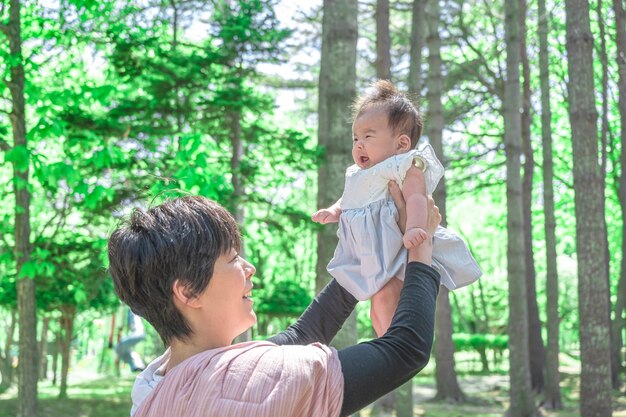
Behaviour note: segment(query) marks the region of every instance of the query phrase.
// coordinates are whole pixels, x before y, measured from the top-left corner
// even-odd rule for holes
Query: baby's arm
[[[409,249],[418,246],[427,238],[427,234],[425,230],[427,223],[427,206],[428,200],[426,186],[423,171],[414,165],[412,165],[407,172],[402,187],[402,193],[406,203],[406,210],[407,216],[406,227],[403,239],[404,246]]]
[[[319,210],[312,215],[312,221],[322,224],[333,223],[338,223],[341,212],[340,204],[342,199],[339,199],[338,201],[328,208],[322,209]]]

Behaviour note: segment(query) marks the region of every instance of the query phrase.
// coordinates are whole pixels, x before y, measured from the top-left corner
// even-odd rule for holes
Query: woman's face
[[[256,323],[256,315],[253,309],[253,300],[250,295],[253,285],[251,280],[256,270],[254,266],[241,257],[235,249],[231,249],[230,251],[220,256],[215,263],[213,275],[206,289],[199,297],[205,311],[207,325],[218,326],[221,334],[232,340]]]

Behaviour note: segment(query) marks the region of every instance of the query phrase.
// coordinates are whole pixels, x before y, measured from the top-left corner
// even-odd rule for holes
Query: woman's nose
[[[250,261],[245,260],[245,268],[247,275],[247,277],[251,277],[250,278],[255,274],[256,270],[255,266],[249,262]]]

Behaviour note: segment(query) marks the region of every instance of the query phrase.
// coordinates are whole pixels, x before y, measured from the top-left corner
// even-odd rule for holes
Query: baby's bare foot
[[[404,246],[408,249],[410,249],[418,246],[426,240],[428,236],[426,231],[420,228],[411,228],[404,233],[403,240]]]

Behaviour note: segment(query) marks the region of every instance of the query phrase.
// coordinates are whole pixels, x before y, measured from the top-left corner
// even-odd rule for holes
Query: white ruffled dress
[[[342,212],[339,222],[338,236],[339,241],[333,257],[327,267],[330,274],[358,300],[366,300],[376,293],[394,276],[404,281],[407,253],[402,240],[403,235],[397,225],[398,211],[388,191],[388,182],[393,179],[401,186],[409,167],[417,161],[423,162],[425,180],[428,194],[432,194],[443,175],[444,169],[430,144],[403,154],[393,156],[366,170],[353,165],[346,170],[345,186],[340,205]],[[439,226],[433,238],[433,265],[441,274],[441,283],[451,290],[468,285],[477,280],[483,273],[462,238],[449,230]]]

